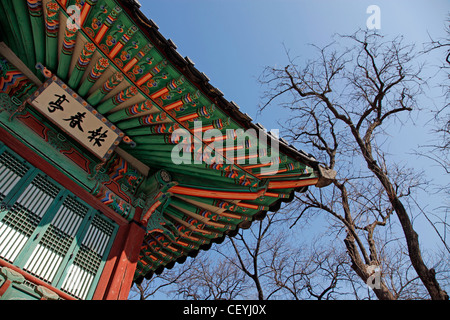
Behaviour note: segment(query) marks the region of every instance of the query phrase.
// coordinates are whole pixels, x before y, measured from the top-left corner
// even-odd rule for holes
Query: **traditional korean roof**
[[[156,24],[143,15],[137,2],[132,0],[34,0],[23,1],[9,0],[0,2],[0,17],[4,33],[3,40],[41,81],[46,80],[41,71],[54,74],[102,115],[126,134],[125,142],[119,145],[122,154],[129,155],[130,163],[147,176],[135,191],[135,203],[141,202],[144,209],[141,221],[147,232],[139,257],[135,278],[137,282],[185,260],[187,256],[196,256],[199,250],[208,250],[213,243],[221,243],[226,235],[234,236],[240,228],[248,228],[255,219],[263,219],[267,211],[277,211],[282,202],[291,201],[295,191],[303,191],[310,185],[324,186],[329,182],[322,174],[324,170],[313,157],[289,145],[286,141],[266,132],[234,103],[227,100],[220,90],[211,85],[207,76],[196,68],[190,59],[179,54],[174,43],[161,35]],[[189,154],[184,163],[175,162],[173,150],[176,146],[179,154]],[[258,136],[251,139],[241,139],[242,132],[253,131]],[[76,15],[74,9],[79,10],[79,29],[74,24]],[[214,137],[207,135],[209,129],[216,129]],[[222,146],[212,145],[213,141],[223,142]],[[42,64],[42,71],[35,68],[38,63]],[[222,164],[211,160],[223,159]],[[279,154],[274,153],[278,144]]]

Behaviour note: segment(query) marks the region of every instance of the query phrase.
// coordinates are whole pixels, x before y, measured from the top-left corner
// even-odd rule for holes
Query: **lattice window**
[[[47,180],[44,175],[38,174],[22,193],[12,207],[0,222],[0,256],[6,260],[13,262],[23,248],[27,241],[41,221],[42,218],[61,190],[57,185]]]
[[[20,180],[27,172],[30,168],[25,164],[17,159],[17,158],[7,151],[4,151],[0,156],[0,201],[2,201],[16,185]]]
[[[82,299],[89,298],[93,293],[118,227],[115,223],[104,217],[67,190],[17,156],[11,150],[0,146],[0,258],[8,261],[50,284],[54,287],[60,289],[77,298]]]
[[[109,222],[96,215],[85,236],[82,242],[80,249],[77,254],[72,265],[70,266],[68,274],[62,286],[62,290],[80,299],[85,299],[94,278],[98,272],[108,244],[114,231],[114,226]]]
[[[46,232],[34,250],[24,267],[24,269],[37,276],[43,280],[51,283],[64,258],[68,252],[76,234],[78,231],[83,220],[89,209],[71,196],[68,196],[59,208]]]

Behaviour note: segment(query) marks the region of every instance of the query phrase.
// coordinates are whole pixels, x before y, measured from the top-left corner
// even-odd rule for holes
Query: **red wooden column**
[[[91,300],[103,300],[104,297],[110,284],[111,277],[114,275],[113,273],[118,260],[123,250],[124,244],[128,235],[130,224],[120,226],[118,231],[112,247],[109,254],[108,258],[103,269],[102,274],[97,285],[95,292]]]
[[[0,297],[4,295],[5,293],[9,288],[12,283],[12,281],[8,279],[6,279],[4,283],[0,286]]]
[[[138,207],[136,209],[134,220],[130,223],[124,246],[117,263],[116,268],[111,280],[109,289],[106,295],[106,300],[127,300],[132,284],[133,278],[135,272],[139,254],[146,232],[145,228],[138,223],[142,213],[142,209]]]

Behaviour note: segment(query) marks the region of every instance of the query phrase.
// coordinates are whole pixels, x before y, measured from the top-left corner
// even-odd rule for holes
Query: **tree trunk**
[[[431,299],[436,300],[448,300],[449,296],[445,291],[441,289],[439,284],[436,279],[434,269],[428,269],[422,258],[419,243],[418,236],[413,227],[407,212],[403,204],[398,197],[388,177],[376,163],[367,149],[362,150],[369,169],[375,174],[385,189],[394,210],[396,212],[405,236],[409,255],[411,262],[419,277],[423,283],[430,295]]]
[[[352,237],[349,233],[344,241],[350,257],[352,262],[352,268],[361,279],[367,284],[372,274],[368,272],[368,265],[365,264],[361,258],[356,247],[353,236]],[[372,287],[372,289],[379,300],[396,300],[391,292],[382,279],[380,274],[380,279],[376,279],[378,280],[379,287]]]
[[[445,291],[441,289],[439,284],[436,279],[434,269],[428,269],[422,258],[419,244],[418,235],[413,228],[405,208],[399,199],[395,195],[391,202],[402,226],[405,235],[408,248],[408,252],[413,266],[422,281],[430,294],[431,299],[436,300],[448,300],[449,296]]]

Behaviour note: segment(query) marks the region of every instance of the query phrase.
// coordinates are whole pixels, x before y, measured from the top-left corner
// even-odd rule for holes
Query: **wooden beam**
[[[31,68],[36,65],[36,57],[35,48],[29,13],[25,1],[21,1],[7,0],[12,4],[15,13],[18,20],[18,29],[20,33],[22,41],[22,44],[25,49],[25,54],[27,58],[28,66]]]
[[[201,197],[222,199],[243,200],[254,200],[264,195],[264,190],[256,192],[235,192],[227,191],[211,190],[196,188],[187,187],[179,186],[174,186],[168,191],[175,194],[184,195],[200,196]]]
[[[318,182],[319,178],[311,178],[313,179],[295,180],[289,180],[271,181],[270,180],[268,189],[279,189],[294,188],[306,186],[314,185]]]
[[[46,51],[45,52],[45,66],[53,72],[55,72],[57,67],[58,57],[58,34],[60,25],[59,18],[59,6],[54,0],[50,0],[46,5],[44,12],[45,23],[46,27],[45,40]]]

